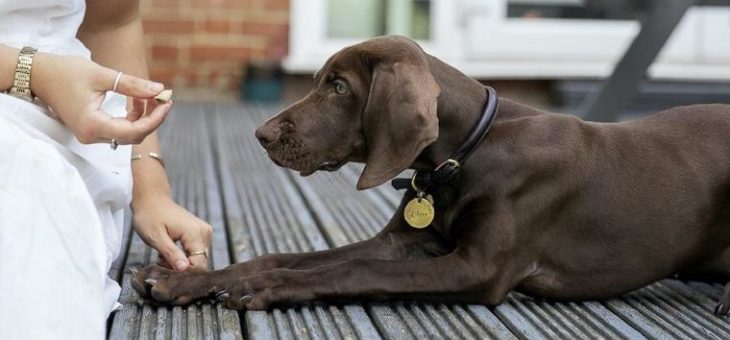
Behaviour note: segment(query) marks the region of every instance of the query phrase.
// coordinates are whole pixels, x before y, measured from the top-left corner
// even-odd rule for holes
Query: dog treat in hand
[[[173,91],[171,90],[163,90],[163,91],[158,94],[158,95],[154,97],[157,102],[160,103],[166,103],[170,101],[172,97]]]

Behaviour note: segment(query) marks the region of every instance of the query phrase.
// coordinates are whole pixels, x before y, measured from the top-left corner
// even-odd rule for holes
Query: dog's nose
[[[278,129],[269,127],[267,125],[263,125],[255,130],[255,135],[261,145],[265,148],[270,144],[275,141],[278,136]]]

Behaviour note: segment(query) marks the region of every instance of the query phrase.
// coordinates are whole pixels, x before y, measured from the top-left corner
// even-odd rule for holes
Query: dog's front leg
[[[349,300],[353,299],[382,300],[406,298],[434,301],[443,301],[499,304],[511,288],[500,277],[502,271],[479,264],[458,253],[453,253],[445,256],[410,260],[388,260],[358,259],[302,270],[279,268],[261,272],[247,277],[237,277],[218,273],[200,274],[196,281],[207,280],[197,288],[204,290],[231,308],[259,310],[275,305],[298,303],[314,300]],[[164,303],[185,304],[195,299],[180,289],[181,282],[175,279],[161,278],[150,284],[153,299]]]
[[[269,271],[278,268],[305,269],[324,264],[346,261],[357,258],[366,258],[370,257],[384,259],[397,258],[401,252],[394,245],[393,237],[383,234],[370,239],[338,248],[322,251],[302,253],[264,255],[245,262],[234,264],[223,269],[209,272],[202,272],[192,271],[180,272],[156,265],[149,266],[136,273],[131,280],[132,285],[143,297],[161,301],[185,304],[194,300],[209,298],[224,289],[215,282],[228,281],[232,282],[241,278],[254,276],[258,273]],[[157,285],[156,282],[176,282],[173,286]]]
[[[249,261],[232,265],[224,269],[205,273],[193,272],[179,272],[158,266],[151,266],[143,269],[133,276],[132,285],[143,297],[180,304],[184,304],[194,300],[210,298],[224,289],[218,282],[227,281],[233,282],[241,278],[253,277],[260,273],[282,268],[302,270],[360,259],[387,260],[412,259],[442,255],[451,252],[451,246],[432,230],[416,230],[404,225],[400,214],[396,214],[381,233],[370,239],[333,249],[308,253],[276,254],[262,256]],[[156,285],[160,281],[175,282],[172,286]]]
[[[431,229],[421,230],[414,229],[407,225],[403,218],[403,210],[409,199],[405,196],[400,205],[382,231],[372,238],[337,248],[321,251],[302,253],[274,254],[265,255],[243,263],[234,265],[239,277],[246,276],[258,272],[278,268],[303,269],[357,259],[374,259],[387,260],[408,259],[443,255],[452,251],[453,246],[437,232]]]
[[[445,254],[451,251],[450,246],[436,233],[430,230],[421,231],[410,228],[387,228],[379,234],[369,239],[333,249],[304,253],[268,254],[233,266],[240,276],[246,276],[253,273],[277,268],[306,269],[314,267],[357,259],[369,259],[392,260],[425,257]]]

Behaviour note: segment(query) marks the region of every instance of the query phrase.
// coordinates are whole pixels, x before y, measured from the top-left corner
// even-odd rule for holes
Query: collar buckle
[[[456,160],[452,159],[448,159],[437,166],[434,170],[434,172],[439,173],[439,176],[444,179],[449,179],[455,176],[461,169],[461,164]]]

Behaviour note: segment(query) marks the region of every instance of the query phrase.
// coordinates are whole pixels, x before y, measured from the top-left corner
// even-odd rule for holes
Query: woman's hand
[[[164,85],[126,75],[120,78],[116,91],[133,99],[133,109],[128,113],[126,118],[114,118],[100,108],[107,92],[112,90],[118,72],[100,65],[81,57],[56,55],[44,53],[37,53],[34,59],[31,84],[32,92],[49,105],[62,121],[82,143],[108,143],[114,138],[118,144],[137,144],[143,141],[146,136],[158,128],[171,108],[171,104],[159,105],[146,115],[143,114],[146,99],[152,98],[164,89]]]
[[[185,253],[197,252],[208,249],[212,234],[212,227],[174,202],[167,195],[160,195],[156,197],[150,197],[143,199],[134,199],[132,206],[134,213],[134,228],[146,244],[156,249],[160,254],[164,265],[182,271],[190,269],[208,270],[208,259],[206,255],[193,255],[188,257]],[[178,248],[174,242],[180,241],[184,251]]]

